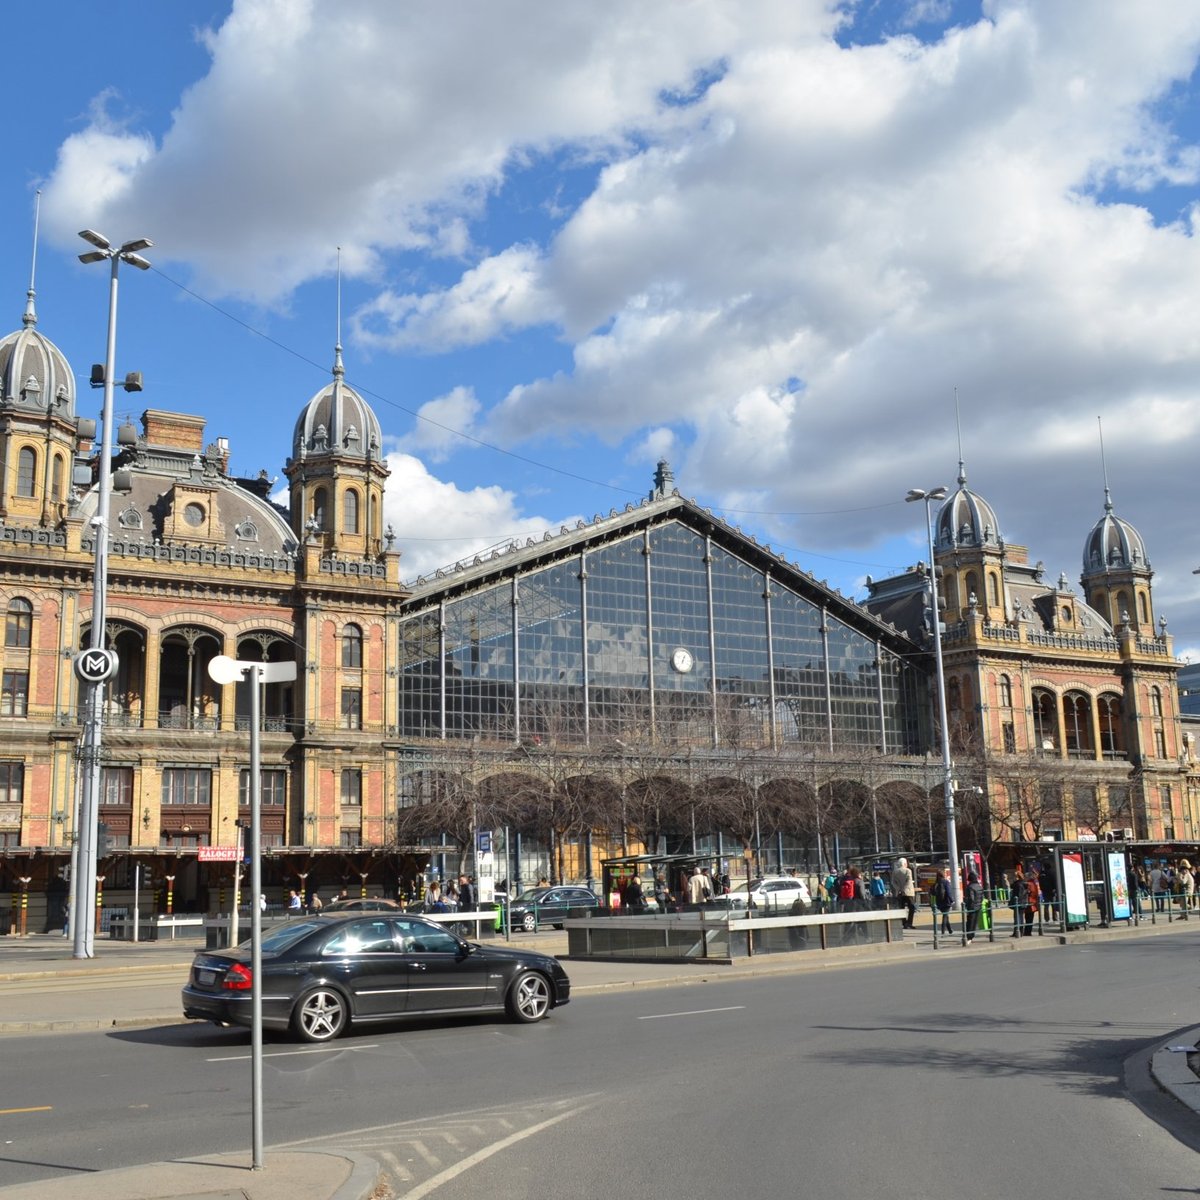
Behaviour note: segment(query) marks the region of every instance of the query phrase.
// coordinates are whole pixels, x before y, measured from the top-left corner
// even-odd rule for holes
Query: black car
[[[262,938],[262,1019],[264,1028],[289,1029],[306,1042],[334,1040],[350,1023],[385,1022],[411,1016],[470,1014],[505,1010],[515,1022],[536,1022],[569,1000],[570,984],[556,959],[536,953],[470,943],[434,922],[415,915],[378,913],[338,916],[310,916],[276,928]],[[197,953],[182,998],[184,1017],[245,1026],[251,1025],[251,950],[248,942],[233,950]]]
[[[561,928],[564,920],[569,917],[588,915],[588,911],[597,908],[600,902],[598,896],[585,886],[561,885],[535,888],[523,892],[512,901],[509,910],[509,919],[512,927],[519,927],[531,932],[546,924]]]

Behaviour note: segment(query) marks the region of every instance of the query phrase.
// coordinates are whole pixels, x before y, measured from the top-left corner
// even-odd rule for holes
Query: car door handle
[[[410,961],[406,964],[410,970],[416,970],[423,971],[427,970],[427,963],[420,961]]]

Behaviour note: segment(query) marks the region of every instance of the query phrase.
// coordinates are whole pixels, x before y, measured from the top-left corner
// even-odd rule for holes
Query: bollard
[[[96,880],[96,900],[94,932],[98,934],[101,932],[102,920],[103,886],[105,876],[101,875],[97,875]]]
[[[23,937],[28,935],[28,887],[32,877],[18,877],[22,887],[20,902],[19,934]]]

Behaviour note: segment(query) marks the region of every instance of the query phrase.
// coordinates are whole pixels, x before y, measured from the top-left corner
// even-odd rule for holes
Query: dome
[[[1135,528],[1115,515],[1109,494],[1106,488],[1105,513],[1092,529],[1085,542],[1083,553],[1083,572],[1085,577],[1110,570],[1151,569],[1142,538]]]
[[[0,405],[7,409],[17,409],[35,417],[52,413],[68,421],[75,420],[75,392],[74,375],[66,358],[52,342],[37,330],[31,292],[24,316],[22,329],[0,340]]]
[[[380,457],[382,437],[378,419],[369,405],[354,389],[344,382],[340,344],[337,349],[332,381],[312,398],[301,413],[294,430],[292,458],[297,462],[316,455],[363,459]]]
[[[936,550],[963,547],[999,546],[1000,540],[998,519],[990,504],[967,488],[965,472],[960,462],[959,487],[942,505],[936,518]]]

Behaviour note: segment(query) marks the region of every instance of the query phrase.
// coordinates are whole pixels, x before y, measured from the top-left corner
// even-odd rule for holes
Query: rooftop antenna
[[[339,377],[344,375],[344,368],[342,360],[341,327],[341,249],[338,245],[337,250],[336,283],[336,323],[335,362],[332,374]]]
[[[27,327],[35,326],[37,322],[35,307],[35,288],[36,262],[40,216],[40,205],[41,189],[36,191],[35,208],[35,217],[30,280],[25,309],[23,316],[23,324]]]
[[[954,389],[954,398],[959,459],[959,472],[957,481],[961,487],[966,484],[966,478],[962,444],[961,423],[958,390],[957,385]]]
[[[1110,492],[1107,474],[1106,459],[1104,445],[1102,423],[1102,419],[1098,414],[1097,419],[1099,431],[1099,436],[1105,499],[1105,509],[1106,513],[1111,513],[1113,509]]]

